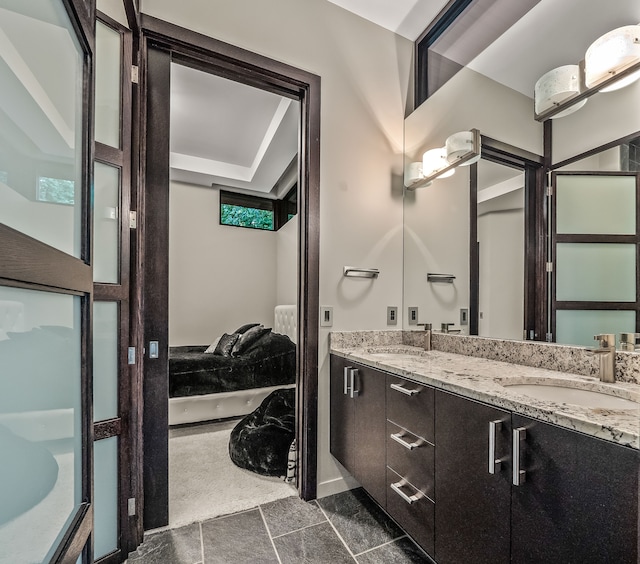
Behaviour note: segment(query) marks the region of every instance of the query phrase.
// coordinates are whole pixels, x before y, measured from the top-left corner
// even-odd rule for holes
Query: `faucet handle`
[[[620,334],[620,342],[622,350],[628,350],[633,351],[637,348],[635,347],[640,344],[640,333],[632,333],[624,332]]]
[[[615,348],[615,334],[599,334],[594,336],[594,339],[598,341],[599,348]]]

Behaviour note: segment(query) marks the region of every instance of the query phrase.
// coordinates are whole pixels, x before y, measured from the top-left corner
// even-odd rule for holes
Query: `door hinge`
[[[553,263],[551,262],[547,262],[546,265],[546,272],[553,272]]]
[[[130,211],[129,214],[129,228],[132,229],[136,229],[137,227],[137,212],[135,211]]]
[[[131,70],[131,79],[132,83],[137,84],[139,83],[139,67],[135,65],[132,65]]]
[[[131,365],[135,365],[136,363],[136,348],[134,347],[128,347],[128,364]]]
[[[553,342],[553,337],[552,333],[546,333],[546,342]]]
[[[128,501],[128,516],[135,516],[136,514],[136,499],[134,498],[129,498]]]
[[[551,185],[547,185],[546,190],[546,196],[548,197],[552,197],[553,193],[553,186]]]

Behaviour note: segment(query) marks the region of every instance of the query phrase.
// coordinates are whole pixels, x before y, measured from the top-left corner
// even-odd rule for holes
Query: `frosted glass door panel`
[[[94,554],[95,560],[118,549],[118,437],[104,439],[94,442],[94,531],[95,535]]]
[[[82,498],[81,375],[81,298],[73,296],[0,286],[0,389],[0,564],[50,561],[52,547],[57,546]]]
[[[636,181],[634,177],[626,176],[564,176],[558,175],[556,183],[557,189],[557,233],[566,234],[635,234],[636,228],[635,205]]]
[[[118,349],[119,327],[118,304],[114,302],[105,302],[96,301],[94,304],[93,375],[94,417],[95,422],[118,417]]]
[[[562,243],[557,245],[557,275],[556,300],[561,301],[636,301],[636,249],[634,244],[585,243]]]
[[[112,283],[117,284],[119,280],[119,238],[120,228],[119,213],[120,191],[120,170],[115,167],[96,162],[94,166],[94,281],[101,283]]]
[[[102,143],[120,149],[121,81],[121,63],[122,41],[121,34],[97,20],[96,27],[96,54],[95,77],[96,84],[95,93],[95,140]]]
[[[556,342],[562,344],[570,344],[579,346],[592,347],[596,345],[593,335],[604,333],[617,334],[621,332],[635,332],[636,313],[632,311],[558,310],[556,314]]]
[[[81,248],[82,140],[82,120],[83,54],[62,3],[39,0],[24,2],[0,0],[0,132],[0,222],[73,256],[80,257]]]

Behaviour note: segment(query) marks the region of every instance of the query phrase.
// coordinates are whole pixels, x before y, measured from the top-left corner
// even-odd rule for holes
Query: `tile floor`
[[[358,489],[338,494],[307,503],[296,497],[287,498],[264,504],[246,511],[148,535],[138,550],[129,555],[128,564],[304,564],[339,564],[356,562],[362,564],[403,564],[432,562],[362,490]]]

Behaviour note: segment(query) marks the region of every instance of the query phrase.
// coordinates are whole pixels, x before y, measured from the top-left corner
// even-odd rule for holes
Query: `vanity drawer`
[[[387,467],[387,511],[408,534],[430,555],[434,556],[434,515],[435,503],[424,494],[405,482],[402,477]]]
[[[413,486],[434,499],[435,482],[434,477],[435,457],[434,446],[425,440],[388,421],[387,426],[387,466],[404,478]],[[404,445],[399,442],[403,441]]]
[[[434,389],[427,386],[422,385],[400,378],[388,375],[387,380],[387,419],[429,441],[434,443]]]

